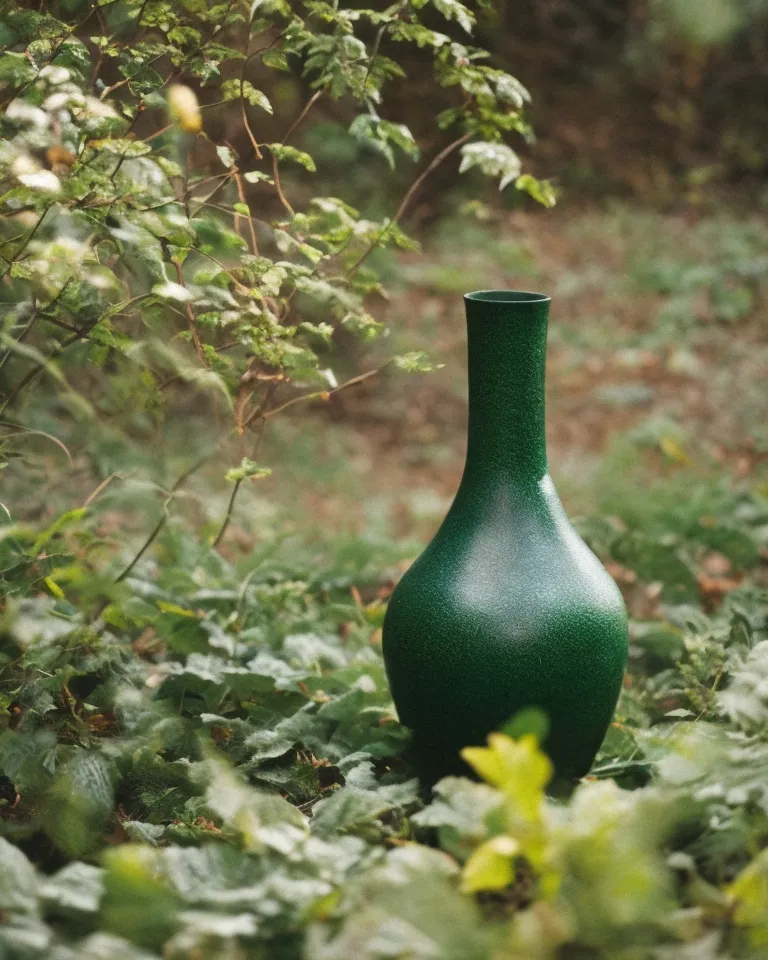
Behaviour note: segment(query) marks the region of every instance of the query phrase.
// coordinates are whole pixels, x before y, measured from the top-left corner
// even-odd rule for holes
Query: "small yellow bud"
[[[184,132],[193,133],[199,133],[202,128],[202,118],[199,103],[195,92],[187,86],[179,84],[174,84],[169,88],[168,99],[170,114],[173,120]]]

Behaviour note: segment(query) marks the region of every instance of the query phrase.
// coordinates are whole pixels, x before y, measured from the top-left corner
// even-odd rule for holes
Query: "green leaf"
[[[37,897],[38,883],[34,869],[22,851],[0,836],[0,910],[11,912],[32,913],[37,910]]]
[[[98,911],[103,893],[103,871],[99,868],[80,862],[72,862],[45,880],[40,889],[40,896],[48,909],[52,909],[61,914],[93,914]]]
[[[243,458],[239,467],[228,470],[225,476],[226,481],[240,483],[248,479],[261,479],[270,476],[272,472],[271,469],[260,466],[250,459],[246,457]]]
[[[276,158],[281,161],[285,160],[297,163],[304,167],[308,172],[316,172],[316,166],[314,161],[310,155],[289,145],[276,143],[266,145]]]
[[[108,760],[99,754],[82,751],[66,764],[49,791],[46,800],[47,813],[44,824],[49,837],[64,852],[71,856],[80,856],[92,850],[99,841],[107,816],[111,813],[114,801],[114,769]]]
[[[471,33],[475,24],[474,14],[465,6],[457,0],[432,0],[433,5],[447,19],[456,21],[467,33]]]
[[[235,165],[236,159],[232,149],[225,145],[217,145],[216,148],[217,155],[225,167],[231,168]]]
[[[270,114],[274,113],[272,106],[266,95],[261,91],[255,88],[250,81],[245,80],[241,82],[239,79],[232,79],[221,84],[220,90],[222,97],[225,101],[236,100],[242,98],[252,105],[258,106]]]
[[[516,178],[515,185],[517,189],[527,193],[535,200],[539,203],[548,208],[552,207],[556,204],[557,194],[552,184],[548,181],[538,180],[527,173]]]
[[[398,368],[406,372],[430,372],[437,369],[441,369],[443,365],[432,363],[425,352],[421,351],[414,351],[395,357],[393,362]]]
[[[463,173],[470,169],[477,168],[486,175],[500,178],[499,188],[502,189],[520,176],[521,162],[515,151],[503,143],[475,142],[464,145],[461,150],[462,158],[459,170]]]

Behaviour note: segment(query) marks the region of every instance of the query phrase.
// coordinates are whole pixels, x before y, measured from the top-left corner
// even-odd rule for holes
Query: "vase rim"
[[[508,304],[541,303],[550,302],[551,298],[545,294],[534,292],[510,290],[499,290],[490,289],[471,292],[464,295],[465,301],[501,303]]]

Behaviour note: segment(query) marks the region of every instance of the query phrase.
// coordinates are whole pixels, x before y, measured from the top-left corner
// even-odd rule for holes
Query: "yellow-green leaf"
[[[469,893],[485,890],[498,890],[506,888],[513,882],[515,875],[514,858],[520,851],[518,841],[508,835],[500,835],[484,843],[474,851],[465,865],[462,875],[462,891]]]

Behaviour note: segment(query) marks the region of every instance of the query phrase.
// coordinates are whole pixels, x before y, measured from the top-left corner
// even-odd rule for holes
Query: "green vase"
[[[569,523],[547,470],[545,431],[545,356],[550,298],[541,294],[506,291],[482,291],[466,295],[469,393],[468,446],[464,473],[452,506],[433,540],[402,578],[390,599],[383,630],[383,650],[393,696],[402,722],[413,731],[413,749],[422,776],[430,781],[449,773],[466,771],[458,755],[462,747],[479,744],[524,708],[537,707],[549,718],[549,732],[544,744],[559,777],[570,781],[587,773],[602,742],[616,706],[627,658],[628,628],[624,603],[615,583]]]

